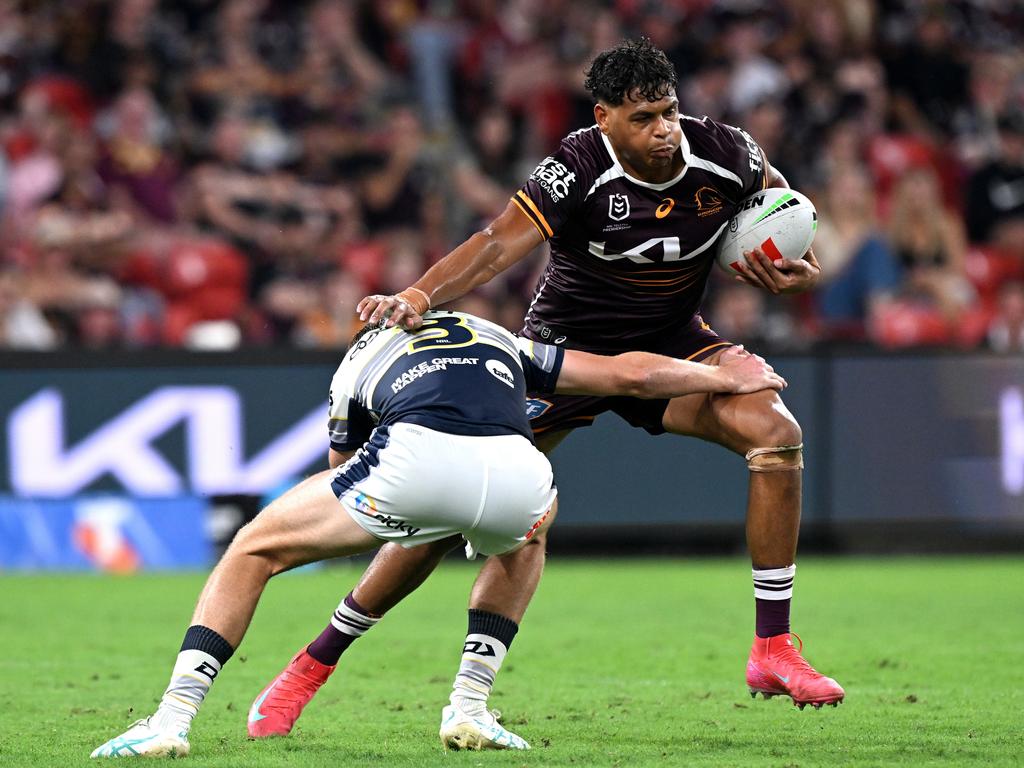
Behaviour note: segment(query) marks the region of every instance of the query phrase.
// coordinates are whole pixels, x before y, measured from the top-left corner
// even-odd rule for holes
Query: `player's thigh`
[[[738,453],[744,454],[752,448],[800,444],[802,437],[799,424],[785,405],[778,393],[773,390],[763,390],[758,392],[740,395],[705,393],[695,393],[670,400],[663,416],[662,425],[670,433],[697,437],[720,444]],[[716,365],[719,354],[705,362]]]
[[[378,546],[382,542],[367,532],[352,519],[341,506],[331,486],[331,479],[336,472],[329,470],[314,475],[291,489],[270,504],[251,522],[241,530],[232,545],[234,553],[264,557],[272,561],[277,571],[320,560],[368,550]]]

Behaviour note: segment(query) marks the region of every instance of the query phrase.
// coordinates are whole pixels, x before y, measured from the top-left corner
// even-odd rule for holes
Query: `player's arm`
[[[575,350],[566,350],[558,376],[555,392],[569,394],[620,395],[651,399],[668,398],[699,392],[744,394],[765,389],[782,390],[787,384],[761,357],[747,353],[739,347],[732,347],[722,354],[717,365],[709,365],[638,351],[611,356],[596,355]]]
[[[422,323],[422,316],[428,309],[460,297],[474,288],[488,281],[522,259],[543,241],[543,237],[530,219],[514,203],[509,202],[504,211],[487,227],[476,233],[435,264],[409,288],[394,296],[376,295],[366,297],[356,306],[362,320],[375,323],[390,310],[389,327],[401,322],[407,328],[417,328]]]
[[[821,269],[811,248],[799,259],[781,259],[774,261],[758,247],[744,253],[747,263],[742,275],[737,275],[735,279],[746,284],[765,289],[775,294],[803,292],[813,287],[820,281]],[[791,188],[784,175],[770,164],[762,151],[762,156],[765,166],[765,188]]]

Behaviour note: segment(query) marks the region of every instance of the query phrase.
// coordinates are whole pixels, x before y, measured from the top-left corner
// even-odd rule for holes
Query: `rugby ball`
[[[716,245],[716,255],[719,266],[729,274],[739,274],[736,265],[747,265],[743,253],[758,247],[772,259],[800,259],[810,247],[817,229],[817,212],[812,202],[803,194],[795,190],[784,188],[769,188],[749,196],[740,203],[736,215],[731,219]]]

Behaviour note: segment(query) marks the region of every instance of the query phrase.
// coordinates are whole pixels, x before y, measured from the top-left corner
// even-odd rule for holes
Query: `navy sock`
[[[223,666],[234,653],[234,648],[217,632],[207,627],[200,625],[193,625],[188,628],[185,635],[179,652],[191,650],[197,650],[208,654],[216,659],[219,664]]]

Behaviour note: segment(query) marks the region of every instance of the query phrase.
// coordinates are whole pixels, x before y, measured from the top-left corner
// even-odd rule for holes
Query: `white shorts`
[[[544,521],[556,497],[550,462],[528,439],[520,435],[468,436],[447,434],[416,425],[401,423],[374,431],[369,441],[333,475],[332,487],[347,513],[371,535],[410,547],[458,534],[465,536],[467,557],[506,553],[527,540]]]

